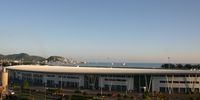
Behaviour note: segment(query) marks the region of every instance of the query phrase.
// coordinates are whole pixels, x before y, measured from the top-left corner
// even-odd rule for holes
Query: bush
[[[198,94],[198,97],[197,95],[196,100],[200,100],[200,94]]]
[[[101,94],[99,93],[97,93],[97,96],[101,96]]]
[[[112,96],[112,94],[107,94],[107,96]]]
[[[121,94],[117,94],[117,97],[121,97]]]
[[[90,97],[82,96],[76,95],[72,95],[71,100],[92,100],[94,98]]]
[[[64,98],[64,100],[71,100],[71,97],[69,95],[65,95]],[[60,100],[62,100],[61,98]]]
[[[127,98],[128,96],[126,94],[122,97]]]
[[[25,82],[24,80],[21,86],[22,89],[29,89],[29,83],[26,79]]]
[[[165,100],[166,98],[166,97],[163,93],[159,92],[157,94],[156,92],[157,99],[160,100]]]
[[[143,100],[152,100],[149,94],[149,92],[145,91],[147,92],[144,92],[143,96]]]
[[[74,93],[83,93],[79,90],[75,90]]]
[[[89,94],[85,91],[81,94],[85,95]]]
[[[133,100],[135,100],[135,97],[133,96],[129,97]]]

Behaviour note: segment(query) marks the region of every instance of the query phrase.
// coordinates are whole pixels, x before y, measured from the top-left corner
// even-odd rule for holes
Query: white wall
[[[200,79],[199,77],[153,77],[152,84],[152,91],[156,91],[158,92],[160,91],[160,87],[164,87],[169,88],[167,87],[174,88],[199,88],[200,90]],[[166,80],[171,81],[179,81],[179,83],[172,83],[174,82],[170,83],[160,83],[160,81],[168,81]],[[199,82],[199,83],[180,83],[180,81],[195,81]]]

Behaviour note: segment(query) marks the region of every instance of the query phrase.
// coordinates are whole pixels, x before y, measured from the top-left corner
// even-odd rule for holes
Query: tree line
[[[168,69],[200,69],[200,64],[163,64],[162,63],[161,68]]]

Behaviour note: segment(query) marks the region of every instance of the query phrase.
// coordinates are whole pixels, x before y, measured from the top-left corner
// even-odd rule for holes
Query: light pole
[[[101,82],[101,96],[103,94],[102,87],[102,76],[100,80]]]
[[[46,81],[45,83],[45,100],[46,100]]]
[[[128,82],[126,80],[126,94],[127,96],[128,86]]]
[[[30,83],[31,81],[30,85],[31,85],[29,89],[30,95],[32,98],[31,92],[31,88],[33,85],[33,73],[31,73],[31,79]]]
[[[81,87],[81,80],[82,82],[80,75],[78,76],[79,78],[79,91]]]
[[[61,75],[61,84],[60,82],[61,90],[62,92],[62,82],[63,84],[62,79],[63,81],[62,76],[64,75]]]
[[[62,79],[63,75],[61,73],[61,81],[60,86],[63,98],[64,96],[62,89],[64,87],[62,86],[63,82],[63,77]]]
[[[170,69],[170,57],[168,57],[168,69]]]

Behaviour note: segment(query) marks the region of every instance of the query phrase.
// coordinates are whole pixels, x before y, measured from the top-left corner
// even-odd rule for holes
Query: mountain
[[[0,54],[0,58],[1,60],[4,56],[5,55]]]
[[[54,62],[58,61],[63,62],[65,61],[65,58],[60,56],[51,56],[48,58],[47,59],[48,62],[53,61]]]
[[[70,64],[79,63],[79,62],[71,58],[66,58],[59,56],[51,56],[48,58],[47,59],[43,57],[37,56],[33,56],[26,53],[19,53],[21,54],[16,54],[4,55],[0,54],[0,61],[10,61],[8,62],[12,61],[10,62],[17,61],[22,61],[24,65],[25,63],[28,64],[34,64],[38,62],[38,61],[42,63],[45,63],[47,61],[51,63],[57,62],[58,64],[58,62],[61,63]]]
[[[61,64],[75,64],[80,63],[80,62],[71,58],[66,58],[59,56],[50,56],[51,57],[47,58],[47,62],[48,61],[50,65],[50,63],[53,64],[51,63],[56,64],[58,63],[58,65]]]
[[[25,53],[22,53],[18,54],[14,54],[2,56],[0,55],[1,60],[3,58],[4,59],[13,60],[17,60],[30,61],[44,61],[45,59],[45,58],[38,56],[31,56]],[[2,57],[2,58],[1,59],[1,57]]]

